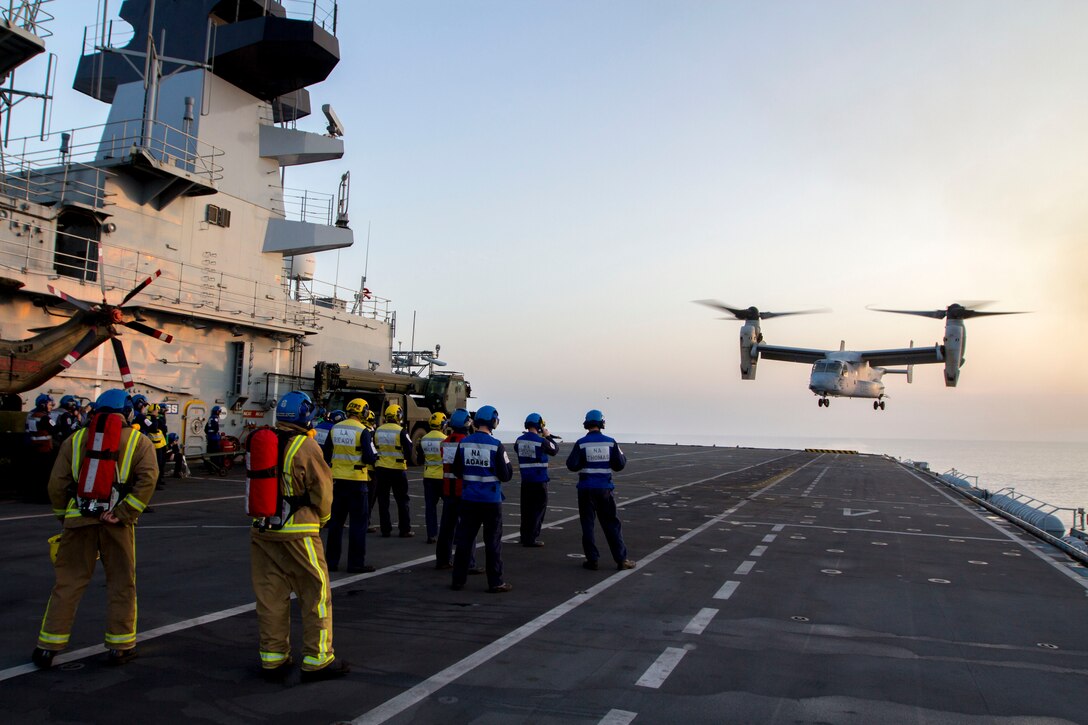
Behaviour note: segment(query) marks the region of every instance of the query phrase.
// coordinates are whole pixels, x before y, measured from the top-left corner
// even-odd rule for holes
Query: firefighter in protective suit
[[[293,663],[290,644],[290,593],[294,592],[300,602],[303,634],[301,673],[302,683],[342,677],[349,671],[348,663],[335,658],[332,642],[332,609],[327,566],[319,530],[330,518],[332,495],[332,477],[319,446],[308,434],[315,407],[307,394],[293,390],[281,398],[276,407],[276,432],[279,440],[277,485],[288,509],[281,522],[272,526],[263,520],[255,521],[251,533],[251,577],[256,599],[263,676],[270,681],[282,681],[289,673]]]
[[[94,572],[96,557],[100,556],[106,576],[107,596],[107,622],[105,640],[109,664],[124,664],[135,657],[137,607],[135,577],[135,523],[154,493],[158,471],[154,448],[148,439],[129,426],[133,410],[131,399],[123,389],[106,390],[98,399],[96,415],[62,444],[50,478],[48,489],[53,511],[64,526],[55,561],[56,582],[47,606],[32,659],[39,668],[50,668],[56,654],[67,646],[79,601]],[[112,500],[100,506],[77,497],[77,488],[107,457],[116,460]],[[125,418],[119,429],[119,443],[112,440],[113,455],[94,449],[109,435],[94,436],[95,425],[114,415]]]

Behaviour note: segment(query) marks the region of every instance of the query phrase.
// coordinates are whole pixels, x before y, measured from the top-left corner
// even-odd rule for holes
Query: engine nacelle
[[[762,337],[758,321],[745,323],[742,327],[740,333],[740,368],[742,380],[755,380],[758,361],[758,350],[756,346],[762,341]]]
[[[946,322],[944,345],[945,367],[945,382],[947,387],[953,387],[957,385],[960,369],[965,360],[966,332],[963,320],[951,319]]]

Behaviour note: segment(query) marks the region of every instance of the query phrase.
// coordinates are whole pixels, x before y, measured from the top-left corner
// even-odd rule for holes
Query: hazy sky
[[[349,0],[340,2],[341,63],[328,82],[312,89],[314,109],[330,101],[345,124],[348,155],[341,161],[288,172],[288,185],[334,192],[340,172],[350,170],[356,247],[339,255],[339,281],[352,287],[363,271],[367,222],[372,224],[367,287],[392,301],[399,314],[398,340],[409,347],[412,312],[417,311],[416,347],[442,346],[442,357],[471,380],[479,404],[497,405],[508,430],[535,409],[557,429],[574,430],[588,407],[602,408],[616,434],[663,432],[745,435],[1088,440],[1088,291],[1088,42],[1088,3],[1048,1],[770,2],[594,0]],[[865,304],[935,310],[957,300],[998,300],[991,309],[1033,310],[1032,315],[968,321],[967,362],[957,389],[945,389],[940,366],[916,367],[914,385],[890,375],[888,410],[875,414],[869,401],[838,399],[822,410],[807,388],[808,366],[762,361],[756,382],[738,379],[738,324],[690,302],[705,297],[769,310],[830,306],[832,314],[764,322],[768,343],[858,349],[935,344],[943,334],[941,321],[866,312]],[[89,0],[56,0],[56,50],[62,57],[53,127],[70,114],[102,106],[69,90],[82,26],[95,22]],[[318,276],[331,281],[338,266],[333,252],[320,262]],[[320,113],[299,126],[320,131]]]

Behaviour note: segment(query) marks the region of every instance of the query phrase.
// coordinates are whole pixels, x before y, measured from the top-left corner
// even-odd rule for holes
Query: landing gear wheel
[[[879,407],[882,412],[885,408],[885,403],[884,401],[880,401],[879,406]]]
[[[875,401],[874,400],[873,406],[874,410],[879,410],[880,405],[879,402]]]

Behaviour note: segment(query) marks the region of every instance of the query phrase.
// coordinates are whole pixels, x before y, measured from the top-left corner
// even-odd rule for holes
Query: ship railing
[[[53,0],[9,0],[6,9],[0,6],[0,20],[10,25],[19,27],[42,39],[52,37],[52,32],[43,26],[55,19],[53,15],[44,10],[42,6]]]
[[[335,220],[334,216],[336,197],[331,194],[309,190],[284,187],[282,197],[276,196],[272,197],[272,210],[283,215],[288,220],[307,222],[332,226]]]
[[[91,300],[100,298],[99,284],[105,284],[109,300],[114,302],[157,269],[162,269],[162,277],[132,303],[138,305],[145,300],[180,315],[248,318],[255,325],[282,325],[318,331],[329,319],[352,317],[392,323],[391,300],[377,297],[371,298],[337,285],[319,281],[307,282],[306,294],[293,294],[283,286],[282,278],[263,281],[219,269],[215,252],[207,252],[199,265],[166,259],[105,240],[92,239],[72,233],[63,234],[67,249],[43,243],[42,234],[56,234],[52,227],[35,226],[30,222],[16,236],[6,235],[0,242],[0,267],[15,273],[57,279],[62,277],[75,280],[89,288],[76,296]]]
[[[99,23],[84,26],[82,46],[82,56],[88,56],[93,55],[106,49],[121,48],[127,47],[135,36],[135,29],[126,22],[109,19]]]
[[[4,150],[5,174],[44,175],[52,178],[67,172],[66,167],[89,169],[131,161],[137,152],[141,151],[160,164],[197,176],[210,184],[222,179],[223,168],[217,161],[223,151],[163,122],[140,119],[133,119],[71,129],[50,134],[44,140],[35,135],[11,140]]]
[[[46,147],[38,135],[9,140],[0,156],[0,193],[16,198],[39,203],[78,203],[98,208],[112,204],[109,200],[114,194],[105,192],[105,179],[113,174],[108,170],[90,163],[86,157],[73,158],[70,133],[60,133],[55,142]]]
[[[336,29],[338,17],[338,8],[336,0],[278,0],[278,4],[286,11],[287,17],[295,19],[307,20],[321,27],[332,35],[336,35]],[[265,0],[265,12],[267,13],[272,0]]]

